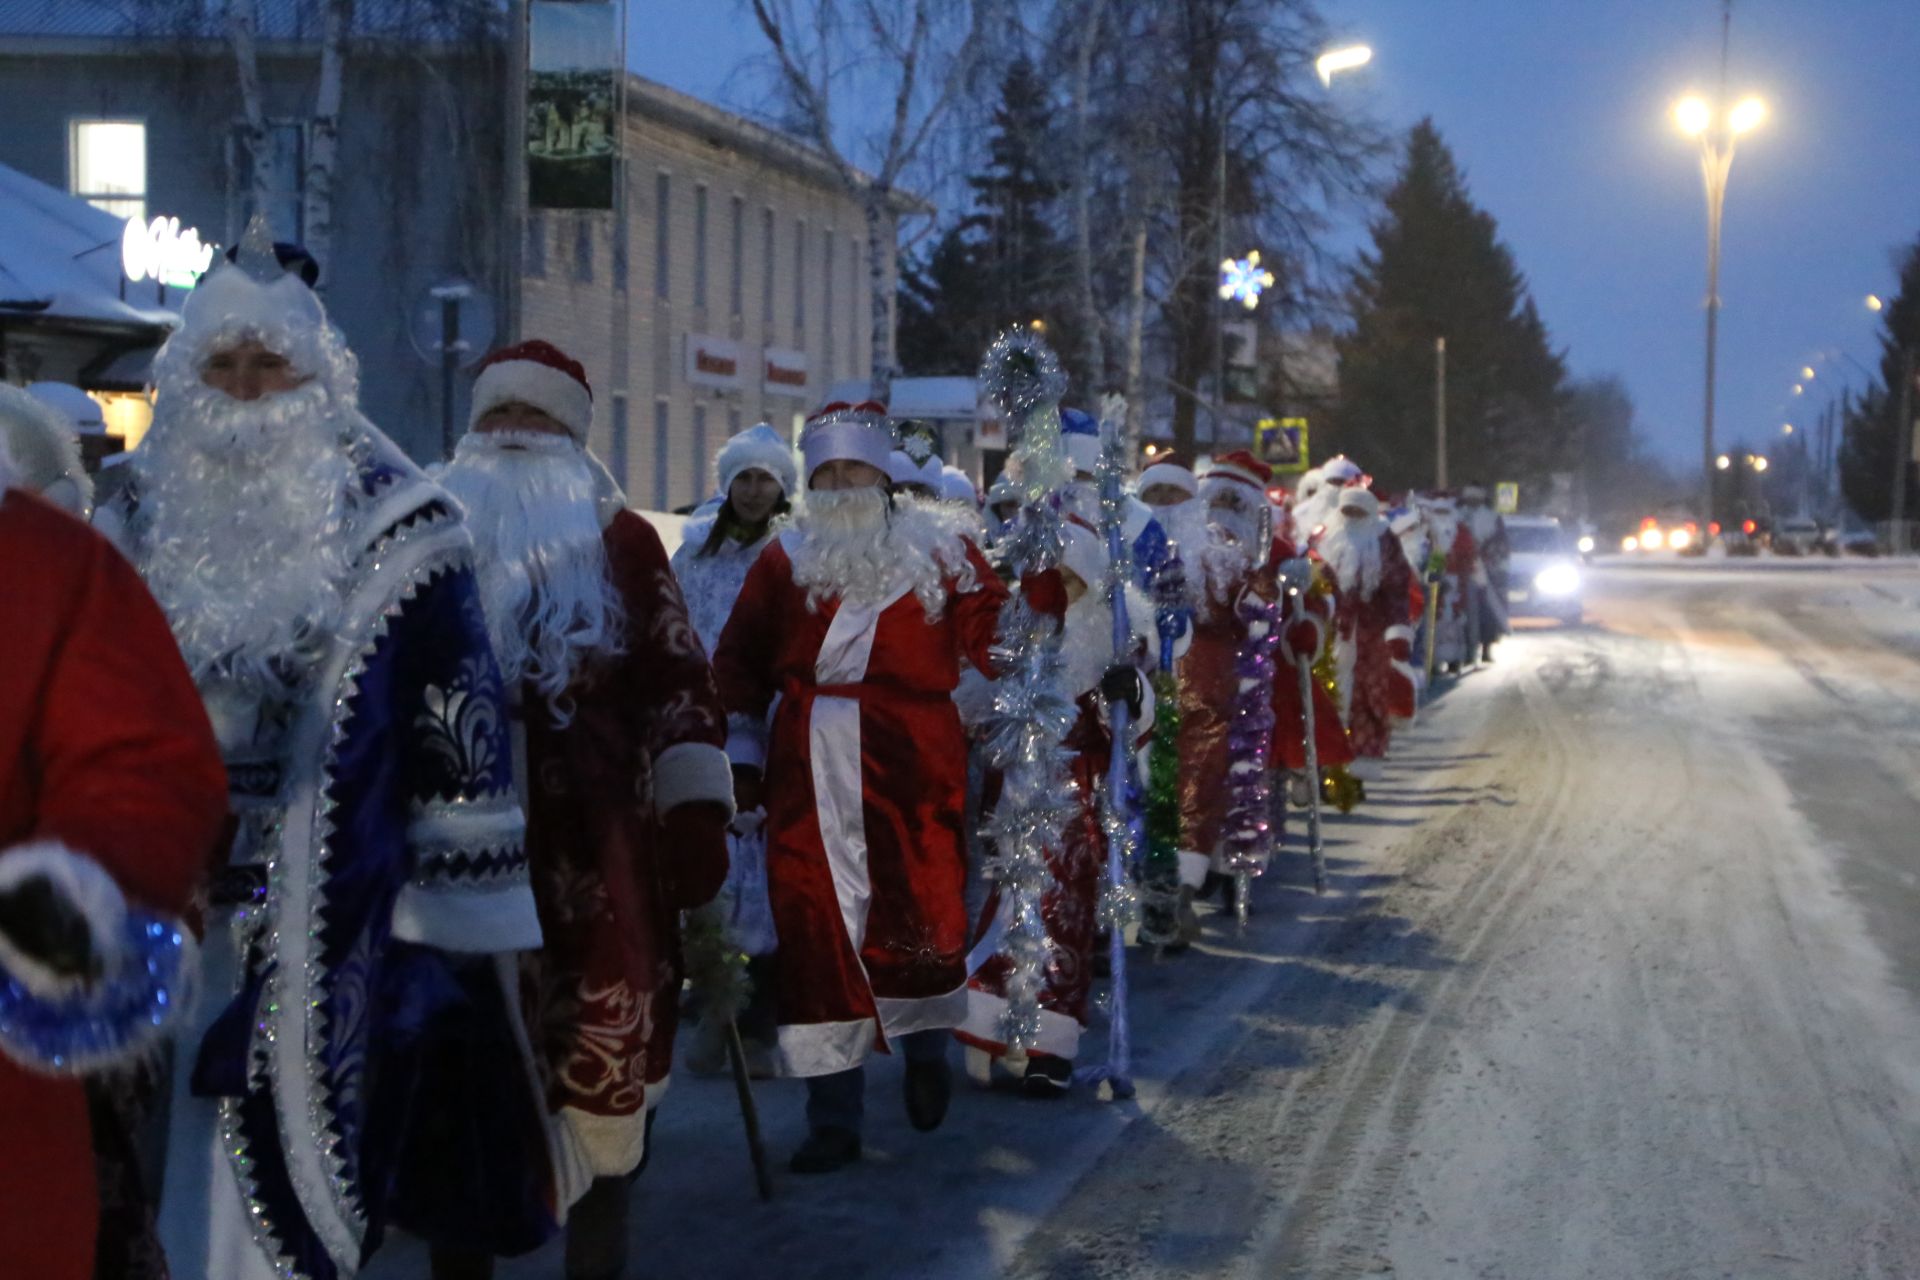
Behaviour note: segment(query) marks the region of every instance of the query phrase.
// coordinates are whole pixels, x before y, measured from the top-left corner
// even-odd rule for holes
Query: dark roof
[[[226,30],[226,0],[0,0],[0,38],[93,39],[224,39]],[[504,10],[504,0],[356,0],[354,28],[356,36],[437,40],[469,36],[477,25],[493,22]],[[258,38],[263,41],[305,43],[320,39],[325,0],[254,0]]]

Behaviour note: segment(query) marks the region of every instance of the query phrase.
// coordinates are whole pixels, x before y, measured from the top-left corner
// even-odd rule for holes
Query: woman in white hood
[[[787,511],[798,480],[793,448],[769,425],[762,423],[731,437],[715,456],[721,506],[709,516],[691,519],[670,564],[685,595],[689,618],[707,654],[712,655],[750,569],[774,533],[776,518]],[[754,1074],[771,1075],[772,1034],[772,955],[777,945],[767,893],[762,810],[737,814],[728,840],[729,866],[727,881],[715,903],[732,942],[748,954],[752,999],[740,1019],[743,1041]],[[725,1070],[725,1026],[704,1018],[687,1052],[687,1066],[698,1075]]]

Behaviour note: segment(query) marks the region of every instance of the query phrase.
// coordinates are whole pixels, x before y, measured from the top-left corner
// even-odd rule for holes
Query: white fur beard
[[[135,459],[143,512],[150,518],[141,548],[141,570],[168,618],[195,679],[220,674],[262,694],[277,688],[315,658],[338,621],[351,554],[350,526],[355,504],[354,467],[344,445],[336,403],[322,383],[312,383],[247,403],[201,385],[177,388],[157,399],[154,426]]]
[[[965,554],[965,544],[953,522],[935,517],[916,502],[900,502],[890,508],[886,493],[876,487],[834,491],[808,491],[804,509],[789,522],[798,539],[788,550],[795,584],[807,590],[809,606],[816,609],[832,598],[865,606],[879,605],[908,589],[917,595],[929,620],[936,620],[944,610],[946,577],[958,577],[961,591],[971,589],[973,575]]]
[[[1214,538],[1203,545],[1198,556],[1200,575],[1208,599],[1219,604],[1229,603],[1246,581],[1254,566],[1251,548],[1241,543],[1224,541]]]
[[[561,700],[583,662],[590,655],[618,653],[624,645],[624,605],[610,579],[592,469],[584,453],[570,438],[540,433],[467,433],[438,479],[465,510],[474,543],[479,582],[497,662],[509,687],[523,680],[532,683],[564,722],[570,715]]]
[[[1370,599],[1379,589],[1383,570],[1382,543],[1383,522],[1378,516],[1355,520],[1342,517],[1329,526],[1318,546],[1319,553],[1333,571],[1342,591],[1357,591],[1361,599]]]
[[[1067,608],[1062,630],[1063,687],[1074,697],[1095,690],[1107,668],[1114,663],[1113,617],[1104,589],[1090,590]],[[1136,649],[1144,645],[1149,667],[1157,662],[1158,638],[1151,604],[1142,592],[1130,585],[1127,590],[1128,620]]]
[[[1450,556],[1459,531],[1459,520],[1457,516],[1448,516],[1436,515],[1429,518],[1429,526],[1431,533],[1433,546]]]

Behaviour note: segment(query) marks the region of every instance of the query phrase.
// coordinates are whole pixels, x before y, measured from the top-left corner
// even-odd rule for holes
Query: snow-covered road
[[[1293,855],[1256,891],[1257,917],[1244,934],[1216,916],[1200,954],[1136,968],[1137,1103],[1039,1102],[961,1089],[946,1127],[930,1136],[907,1130],[891,1065],[872,1073],[867,1162],[825,1180],[781,1175],[773,1204],[755,1201],[727,1083],[678,1078],[659,1122],[655,1163],[636,1187],[635,1274],[652,1277],[1347,1277],[1920,1277],[1920,573],[1833,567],[1793,574],[1692,567],[1601,571],[1590,594],[1591,627],[1526,631],[1501,648],[1499,664],[1462,679],[1399,744],[1388,778],[1361,812],[1333,826],[1331,896],[1300,893],[1301,859]],[[783,1081],[758,1090],[777,1159],[801,1138],[801,1090]],[[558,1275],[553,1250],[502,1271],[509,1278]],[[375,1274],[406,1274],[401,1248]]]

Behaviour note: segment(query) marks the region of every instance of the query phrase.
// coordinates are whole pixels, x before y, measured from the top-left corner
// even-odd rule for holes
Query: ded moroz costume
[[[0,1259],[0,1274],[48,1280],[164,1274],[152,1228],[153,1188],[144,1185],[110,1096],[190,1006],[199,971],[189,902],[205,878],[225,811],[225,784],[208,722],[160,612],[130,567],[97,533],[16,485],[4,439],[0,439],[0,609],[9,622],[0,645],[0,969]]]
[[[391,1223],[432,1239],[456,1235],[502,1253],[530,1249],[551,1233],[558,1206],[527,1038],[517,1012],[517,951],[540,944],[512,778],[503,693],[472,568],[470,540],[454,502],[357,411],[356,366],[303,277],[287,272],[255,222],[234,257],[204,278],[155,364],[155,420],[109,517],[168,617],[199,688],[227,763],[236,836],[212,894],[201,1019],[179,1056],[160,1230],[180,1275],[330,1277],[355,1275]]]
[[[537,339],[495,352],[483,361],[474,387],[472,425],[440,479],[468,513],[482,598],[523,739],[522,799],[527,816],[527,856],[546,946],[524,958],[529,1027],[544,1064],[565,1165],[596,1180],[569,1224],[569,1274],[600,1274],[624,1259],[626,1179],[646,1159],[647,1118],[667,1090],[682,974],[679,913],[710,901],[726,874],[724,835],[732,804],[732,778],[723,750],[725,723],[706,660],[660,540],[586,448],[593,407],[583,368],[556,348]],[[575,1265],[586,1251],[596,1255],[586,1271]]]

